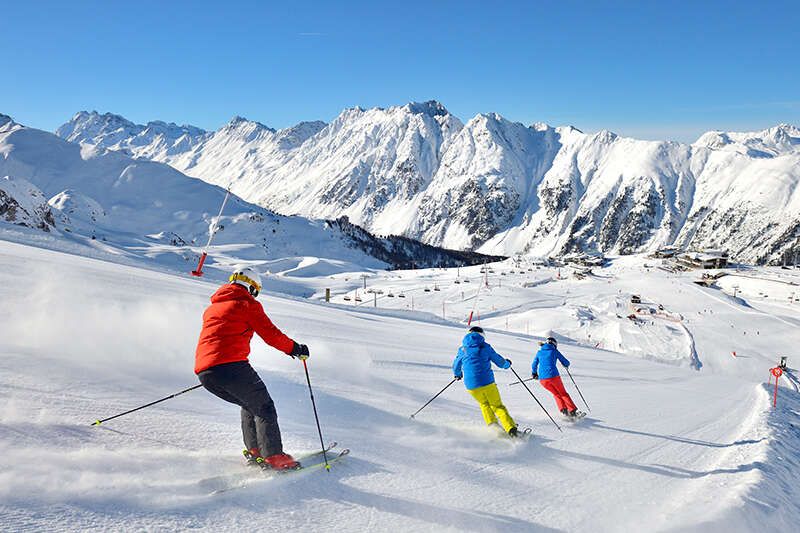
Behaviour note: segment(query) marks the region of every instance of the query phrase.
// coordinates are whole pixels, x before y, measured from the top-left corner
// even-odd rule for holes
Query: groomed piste
[[[205,480],[242,471],[238,411],[200,389],[95,428],[91,422],[196,384],[192,367],[201,314],[218,282],[0,241],[0,523],[9,530],[210,530],[319,531],[686,531],[794,531],[800,511],[796,477],[800,438],[796,426],[800,403],[790,375],[782,381],[775,410],[766,374],[780,352],[798,344],[796,308],[695,286],[690,277],[642,267],[642,258],[623,258],[590,279],[570,280],[555,268],[500,276],[509,263],[492,265],[496,275],[479,296],[487,340],[526,378],[541,329],[561,331],[559,346],[593,410],[584,420],[559,432],[508,370],[494,371],[504,402],[520,425],[532,428],[532,438],[514,442],[485,427],[472,397],[457,383],[412,420],[408,417],[452,378],[451,365],[479,284],[486,279],[477,269],[370,273],[369,286],[390,290],[418,288],[412,314],[409,299],[385,298],[377,308],[340,300],[364,281],[357,274],[310,278],[308,270],[286,284],[317,295],[308,301],[267,292],[260,299],[271,318],[288,334],[301,336],[313,353],[308,362],[325,437],[353,451],[331,469],[249,481],[236,490],[211,495]],[[251,358],[276,402],[286,449],[299,455],[317,450],[319,443],[301,364],[255,341]],[[643,300],[682,317],[686,332],[654,317],[637,325],[615,309],[627,306],[626,287],[641,287],[646,278]],[[320,302],[320,286],[339,283],[332,305]],[[553,414],[553,399],[534,381],[530,388]],[[462,305],[455,275],[472,277]],[[521,277],[555,280],[523,289]],[[647,347],[662,338],[675,340],[662,352]],[[700,366],[690,358],[688,331]],[[443,317],[440,310],[444,298],[452,300]]]

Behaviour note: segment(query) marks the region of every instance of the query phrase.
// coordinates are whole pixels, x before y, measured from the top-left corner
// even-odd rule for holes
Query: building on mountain
[[[653,258],[670,259],[675,257],[680,253],[680,249],[674,246],[665,246],[660,248],[651,254],[650,257]]]
[[[724,250],[712,250],[695,251],[684,253],[678,257],[678,263],[691,268],[711,269],[716,268],[727,268],[729,257],[728,252]]]
[[[583,266],[584,267],[602,267],[605,265],[606,259],[601,253],[575,253],[564,256],[563,259],[567,264]]]

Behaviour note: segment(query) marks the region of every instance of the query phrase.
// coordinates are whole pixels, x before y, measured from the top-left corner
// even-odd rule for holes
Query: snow
[[[785,123],[759,132],[708,132],[692,145],[622,138],[606,130],[587,135],[572,127],[552,127],[539,122],[528,127],[493,113],[479,114],[464,124],[436,101],[383,108],[344,110],[332,123],[302,123],[288,130],[302,130],[293,142],[281,142],[288,134],[239,117],[216,132],[197,134],[185,148],[165,145],[161,138],[142,139],[141,125],[106,127],[106,115],[80,113],[57,131],[64,139],[129,152],[139,157],[165,162],[188,174],[231,189],[244,199],[280,213],[323,218],[346,217],[377,234],[400,234],[438,246],[508,256],[518,253],[546,255],[595,250],[618,255],[652,251],[666,245],[693,248],[724,247],[738,260],[753,263],[780,262],[785,254],[797,247],[794,236],[800,224],[800,129]],[[118,131],[130,131],[123,139]]]
[[[217,215],[226,191],[187,176],[167,165],[141,159],[133,159],[119,152],[92,145],[69,143],[49,133],[10,122],[0,128],[0,200],[3,204],[1,221],[55,232],[71,243],[69,247],[84,255],[92,253],[85,248],[102,248],[109,253],[153,261],[173,270],[192,270],[211,232],[217,229],[206,267],[212,273],[241,261],[260,266],[270,260],[291,257],[325,258],[329,273],[350,270],[354,264],[364,268],[386,268],[389,258],[378,259],[363,249],[368,246],[387,248],[392,244],[364,232],[359,242],[335,224],[301,217],[281,216],[232,195],[219,221]],[[66,243],[46,240],[52,246],[62,249]],[[240,120],[236,128],[249,127],[253,124]],[[105,117],[116,126],[121,117]],[[168,127],[150,123],[148,129]],[[394,250],[407,255],[414,250]],[[295,131],[294,138],[304,133]]]
[[[758,132],[731,132],[713,131],[704,133],[693,145],[738,153],[758,158],[767,158],[794,153],[800,151],[800,131],[797,127],[786,124],[781,124]]]
[[[797,304],[773,305],[755,290],[800,280],[797,271],[753,268],[739,274],[754,284],[735,298],[719,289],[695,287],[693,273],[669,273],[641,257],[612,258],[610,265],[578,280],[564,268],[508,262],[488,265],[489,289],[479,267],[390,272],[369,270],[329,276],[326,263],[306,256],[273,261],[274,277],[315,294],[311,299],[288,298],[267,290],[260,299],[276,325],[312,349],[308,364],[325,437],[352,449],[351,455],[331,469],[260,481],[232,492],[211,496],[201,480],[241,470],[238,410],[200,389],[94,428],[89,423],[194,385],[193,354],[202,312],[216,284],[177,272],[157,271],[0,240],[0,491],[0,520],[8,530],[201,530],[482,531],[518,530],[617,531],[795,531],[800,513],[797,474],[800,437],[795,426],[800,407],[794,374],[781,381],[778,409],[771,409],[771,389],[764,384],[769,367],[799,343]],[[471,308],[479,312],[489,341],[525,378],[542,329],[553,329],[592,411],[582,422],[556,429],[510,371],[495,372],[504,402],[520,424],[534,429],[531,441],[511,442],[485,428],[476,405],[458,382],[412,420],[408,417],[451,379],[450,364]],[[287,450],[314,451],[319,443],[301,365],[254,340],[251,360],[275,398]],[[641,294],[644,306],[663,313],[638,326],[644,334],[625,333],[622,346],[607,348],[621,323],[615,314],[632,293]],[[384,291],[378,307],[343,305],[342,296],[365,283]],[[671,337],[682,362],[675,364],[644,341]],[[685,332],[691,335],[702,367],[693,367],[684,349]],[[552,414],[553,400],[537,383],[529,384]],[[321,288],[334,287],[336,304],[321,303]],[[23,229],[17,239],[35,243],[42,233]],[[407,294],[403,301],[385,296],[389,289]],[[444,319],[433,317],[444,300],[448,306]],[[565,373],[565,384],[577,402],[579,398]],[[687,332],[668,331],[679,322]],[[403,309],[415,297],[413,314]]]

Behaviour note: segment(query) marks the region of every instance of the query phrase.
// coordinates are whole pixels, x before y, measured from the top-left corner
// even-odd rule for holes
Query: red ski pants
[[[556,376],[551,378],[541,379],[540,384],[553,395],[558,407],[559,411],[566,409],[569,411],[575,410],[576,406],[569,395],[566,391],[560,376]]]

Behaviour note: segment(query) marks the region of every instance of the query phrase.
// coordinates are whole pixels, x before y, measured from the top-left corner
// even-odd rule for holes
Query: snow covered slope
[[[661,364],[565,341],[560,346],[572,361],[571,371],[593,410],[586,419],[559,432],[508,371],[495,372],[504,402],[520,424],[534,428],[532,440],[512,443],[485,427],[473,400],[457,382],[412,421],[410,415],[451,379],[450,363],[464,330],[461,326],[388,316],[383,311],[330,306],[275,297],[260,298],[276,324],[312,349],[308,363],[325,438],[352,448],[351,455],[332,469],[252,482],[245,488],[211,496],[207,478],[243,471],[238,410],[200,389],[94,428],[92,422],[194,385],[193,354],[202,312],[215,284],[0,241],[0,504],[0,523],[5,530],[124,531],[198,529],[208,531],[694,531],[795,531],[800,513],[797,479],[800,436],[796,429],[800,402],[794,389],[782,387],[778,410],[771,410],[763,375],[740,376]],[[319,443],[301,365],[255,341],[251,358],[274,396],[288,451],[314,450]],[[489,330],[487,340],[525,377],[537,337]],[[534,382],[532,389],[552,412],[552,399]],[[484,293],[484,305],[503,304],[503,296]],[[752,316],[732,313],[737,328],[746,327]],[[714,327],[716,314],[705,313],[696,319]]]
[[[726,151],[730,151],[750,156],[756,158],[768,158],[800,152],[800,129],[788,124],[781,124],[775,127],[758,132],[734,132],[712,131],[704,134],[692,145],[694,146]]]
[[[173,269],[186,270],[194,267],[197,255],[213,228],[217,229],[210,268],[244,260],[263,264],[266,260],[290,257],[320,257],[365,267],[379,268],[416,261],[420,264],[461,264],[466,255],[440,250],[420,251],[425,247],[413,242],[398,244],[391,239],[379,239],[361,230],[357,238],[338,223],[282,216],[232,196],[221,219],[216,217],[225,194],[219,187],[188,177],[167,165],[142,159],[133,159],[123,153],[95,146],[67,142],[52,134],[20,125],[8,120],[0,128],[0,209],[5,221],[47,230],[54,229],[63,238],[118,254],[152,258]],[[96,131],[114,134],[137,131],[135,140],[164,125],[151,123],[143,130],[114,116],[103,115]],[[156,136],[160,143],[167,137],[175,137],[175,127],[170,126]],[[184,136],[192,134],[192,128],[183,126]]]
[[[330,124],[314,123],[276,132],[260,124],[237,118],[217,132],[193,137],[197,142],[167,149],[161,139],[142,145],[141,133],[120,137],[132,127],[103,128],[105,115],[80,113],[57,131],[70,140],[113,149],[131,150],[135,155],[164,161],[189,174],[219,185],[229,185],[242,197],[281,213],[326,218],[346,216],[353,222],[379,234],[400,234],[439,246],[506,255],[525,251],[540,255],[585,250],[627,254],[674,244],[686,247],[726,247],[740,260],[751,262],[779,261],[795,244],[795,234],[800,226],[800,131],[784,124],[758,133],[709,132],[691,146],[672,142],[653,142],[622,138],[606,130],[590,136],[570,127],[553,128],[541,123],[526,127],[493,113],[477,115],[465,125],[436,101],[388,108],[347,109]],[[286,144],[279,140],[293,130],[302,130]]]
[[[73,116],[70,122],[57,129],[56,134],[69,141],[76,141],[89,138],[96,139],[103,139],[103,146],[137,157],[159,160],[166,160],[173,156],[183,154],[211,135],[202,129],[187,125],[179,126],[173,123],[154,121],[144,125],[137,125],[118,115],[108,113],[100,114],[95,111],[90,112],[82,111]]]

